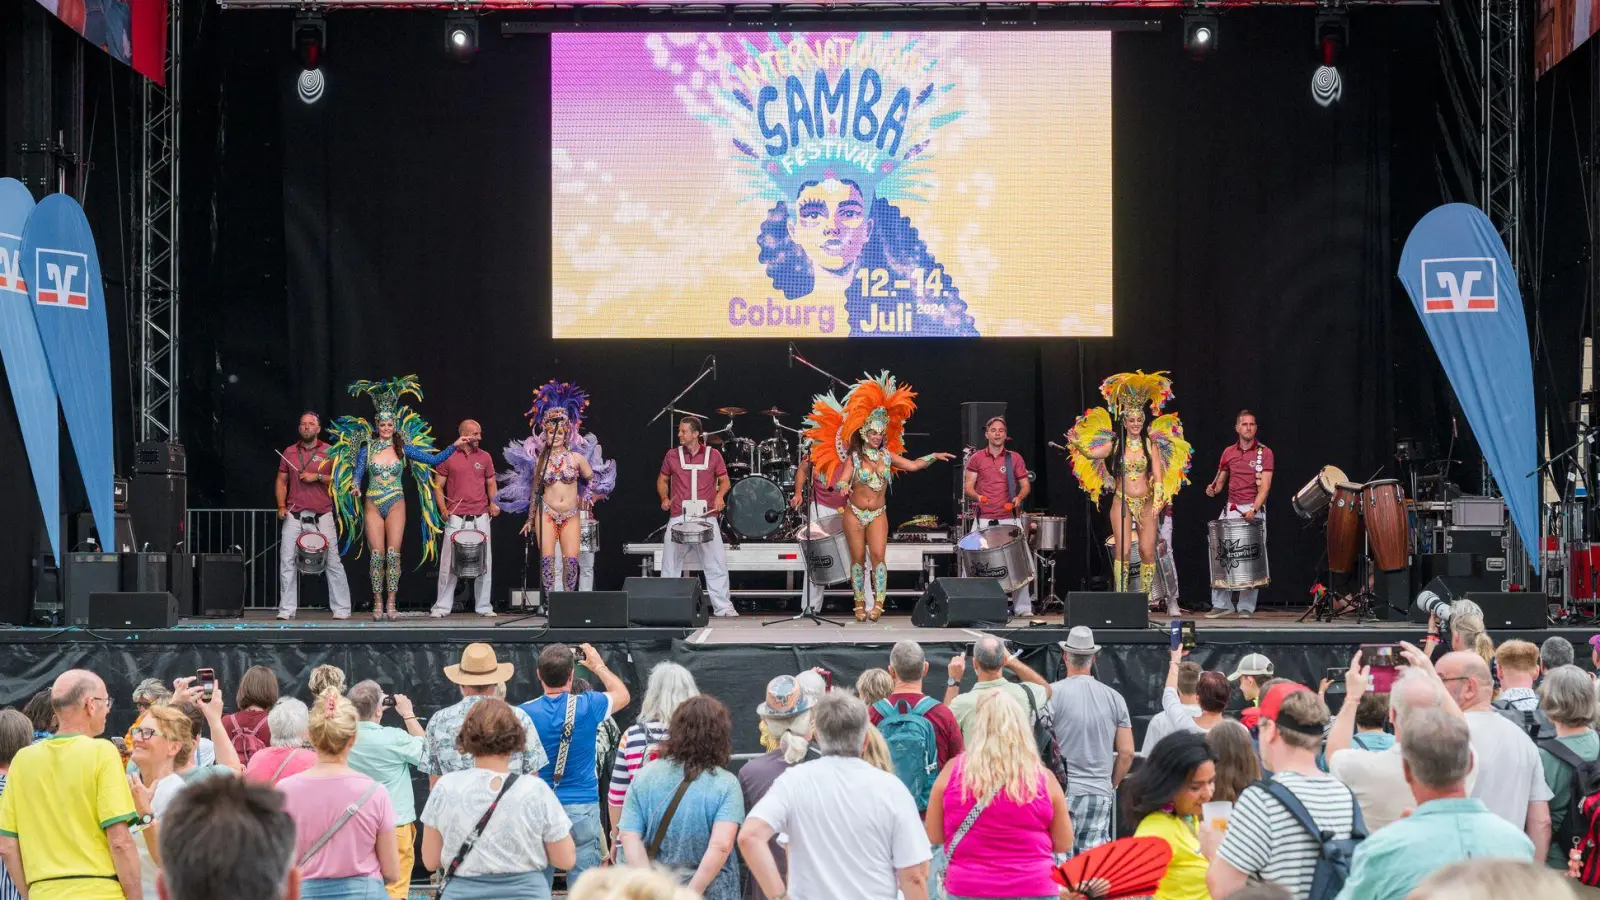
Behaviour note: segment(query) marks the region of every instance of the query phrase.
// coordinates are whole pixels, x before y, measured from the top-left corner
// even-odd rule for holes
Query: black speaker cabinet
[[[628,596],[628,622],[633,625],[650,626],[702,627],[707,624],[709,616],[708,604],[699,578],[636,577],[624,579],[623,590]]]
[[[144,553],[120,553],[122,585],[124,591],[147,593],[169,591],[169,556],[165,553],[142,552]]]
[[[1006,402],[982,401],[969,401],[960,404],[963,441],[967,447],[980,448],[986,446],[985,424],[996,416],[1005,417],[1007,406]]]
[[[243,555],[238,554],[195,554],[195,577],[196,615],[204,617],[242,617],[246,590],[246,575]]]
[[[88,605],[89,628],[135,629],[166,628],[176,627],[179,617],[177,600],[170,592],[98,592],[90,595]]]
[[[1081,625],[1097,628],[1147,629],[1149,622],[1148,595],[1142,592],[1079,592],[1069,592],[1066,600],[1065,625],[1069,628]]]
[[[77,513],[74,525],[75,533],[72,537],[73,546],[83,545],[92,539],[95,544],[83,547],[84,551],[94,548],[108,552],[133,552],[139,547],[131,514],[119,511],[115,513],[115,534],[110,542],[102,540],[92,514],[88,512]]]
[[[935,579],[918,600],[912,612],[912,624],[918,627],[931,627],[1004,626],[1008,619],[1008,599],[996,578],[946,578]]]
[[[1473,591],[1468,593],[1467,598],[1475,602],[1483,609],[1485,625],[1491,633],[1498,629],[1545,629],[1548,625],[1548,603],[1544,594],[1536,592],[1489,592]]]
[[[135,533],[140,541],[136,549],[170,553],[185,548],[184,535],[186,511],[186,479],[184,475],[152,474],[137,474],[130,485],[129,507]]]
[[[197,605],[196,590],[196,563],[195,554],[184,552],[168,553],[168,578],[169,590],[177,600],[180,616],[198,616],[200,611]]]
[[[66,564],[62,582],[63,588],[62,594],[65,611],[64,621],[67,626],[84,627],[89,625],[89,598],[91,594],[118,592],[121,586],[121,572],[118,556],[113,553],[89,553],[76,552],[66,554]]]
[[[626,628],[629,623],[629,595],[627,591],[552,591],[547,596],[547,628]]]

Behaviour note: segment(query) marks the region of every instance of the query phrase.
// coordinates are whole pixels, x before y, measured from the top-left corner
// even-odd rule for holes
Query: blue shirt
[[[547,764],[538,771],[541,779],[552,786],[559,802],[566,805],[599,803],[599,789],[595,759],[598,729],[611,711],[608,695],[598,692],[587,692],[576,695],[568,692],[552,696],[546,696],[524,703],[520,707],[532,721],[547,759]],[[553,776],[558,759],[568,701],[577,702],[573,731],[562,779],[558,784]]]
[[[724,822],[741,824],[745,815],[742,791],[737,778],[726,770],[716,769],[699,775],[685,793],[663,838],[657,860],[661,864],[678,871],[680,882],[686,884],[698,867],[710,843],[713,825]],[[647,848],[683,778],[682,766],[670,759],[660,759],[645,766],[635,778],[625,798],[619,829],[639,835]],[[703,894],[704,900],[739,900],[741,893],[738,853],[732,852]]]
[[[1470,858],[1506,858],[1533,862],[1534,848],[1531,840],[1519,829],[1493,813],[1477,798],[1447,798],[1422,803],[1409,818],[1399,819],[1366,839],[1355,850],[1350,874],[1337,900],[1403,900],[1424,878],[1440,868]]]

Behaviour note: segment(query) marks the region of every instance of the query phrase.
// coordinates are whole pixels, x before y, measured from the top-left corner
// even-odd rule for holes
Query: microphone
[[[717,380],[717,360],[714,354],[709,357],[711,364],[711,370],[714,380]]]
[[[788,343],[788,368],[792,369],[795,356],[795,348],[792,341]]]

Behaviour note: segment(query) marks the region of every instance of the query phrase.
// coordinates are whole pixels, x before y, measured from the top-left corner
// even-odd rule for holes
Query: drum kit
[[[1300,517],[1309,522],[1325,521],[1326,555],[1330,572],[1346,578],[1357,571],[1358,563],[1369,560],[1377,571],[1386,573],[1404,570],[1408,566],[1410,547],[1409,513],[1405,492],[1397,479],[1381,479],[1360,483],[1352,482],[1340,468],[1330,465],[1324,467],[1293,496],[1291,505]],[[1373,597],[1364,586],[1353,598],[1364,617]],[[1314,605],[1307,615],[1314,612],[1321,618],[1325,612]]]
[[[774,406],[755,413],[770,418],[773,425],[772,436],[760,440],[735,434],[735,419],[750,412],[743,407],[723,406],[715,411],[728,420],[726,426],[704,435],[707,444],[717,448],[723,455],[732,485],[726,498],[725,520],[733,535],[746,540],[764,540],[794,529],[797,521],[788,501],[794,490],[799,460],[789,434],[799,434],[799,429],[784,425],[780,419],[788,413]],[[696,529],[686,529],[682,535],[675,530],[671,538],[678,543],[700,543],[710,539],[694,540],[698,533]]]

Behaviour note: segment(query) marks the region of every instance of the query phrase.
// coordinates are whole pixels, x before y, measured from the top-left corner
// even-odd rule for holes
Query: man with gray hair
[[[965,749],[960,727],[949,707],[926,695],[921,688],[929,668],[923,649],[914,641],[904,640],[896,643],[891,651],[888,669],[894,680],[893,690],[885,699],[869,708],[870,722],[877,727],[891,713],[912,713],[926,700],[932,702],[921,715],[932,725],[935,741],[935,753],[939,771]]]
[[[1118,785],[1130,769],[1135,751],[1129,711],[1125,699],[1115,690],[1098,681],[1091,672],[1099,647],[1089,626],[1075,626],[1061,645],[1067,677],[1051,685],[1049,707],[1054,735],[1067,768],[1068,780],[1066,791],[1073,828],[1075,855],[1110,841],[1112,813]]]
[[[835,690],[818,702],[813,713],[814,736],[822,757],[784,771],[748,813],[737,842],[750,871],[768,899],[823,900],[846,897],[864,900],[925,900],[928,896],[928,864],[932,850],[911,794],[896,776],[878,769],[861,758],[870,728],[866,707],[859,699]],[[788,888],[780,874],[767,842],[780,832],[788,836]]]
[[[1587,838],[1588,820],[1581,808],[1585,792],[1576,774],[1586,764],[1600,759],[1600,737],[1591,726],[1598,710],[1591,679],[1587,673],[1572,664],[1547,671],[1542,688],[1541,708],[1553,725],[1556,736],[1537,742],[1545,780],[1553,795],[1550,804],[1552,839],[1545,862],[1553,868],[1566,870],[1568,849]]]
[[[1549,672],[1561,666],[1574,664],[1575,656],[1573,645],[1567,639],[1557,636],[1553,636],[1546,639],[1540,647],[1540,659],[1543,670]]]
[[[384,786],[394,811],[395,833],[399,850],[401,877],[385,887],[393,900],[405,900],[409,893],[414,857],[416,830],[416,808],[412,784],[412,769],[421,765],[424,749],[424,731],[408,697],[402,694],[393,695],[393,707],[405,724],[405,730],[380,725],[384,710],[389,706],[387,696],[377,682],[366,679],[352,687],[347,694],[359,717],[356,739],[347,759],[349,767]]]
[[[284,807],[283,795],[269,787],[251,785],[234,778],[207,778],[180,792],[162,818],[162,865],[156,886],[161,900],[298,900],[301,894],[301,874],[294,864],[296,826]]]
[[[974,644],[972,654],[976,682],[968,693],[958,695],[960,682],[965,669],[965,655],[957,654],[948,665],[947,688],[944,701],[954,715],[964,736],[971,726],[978,702],[986,690],[1002,690],[1009,694],[1029,716],[1030,725],[1047,711],[1051,688],[1045,679],[1021,661],[1020,656],[1010,654],[1002,640],[992,635],[981,635]],[[1009,669],[1022,683],[1007,681],[1003,673]]]
[[[1465,779],[1472,764],[1471,731],[1465,722],[1441,708],[1411,710],[1402,724],[1400,736],[1406,781],[1418,804],[1411,814],[1369,837],[1356,848],[1339,900],[1403,900],[1429,873],[1467,858],[1484,857],[1534,860],[1534,844],[1525,834],[1490,811],[1480,800],[1469,797]]]

